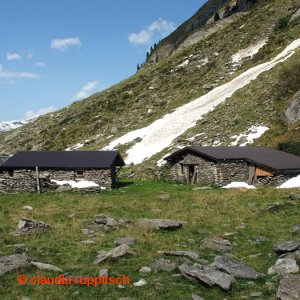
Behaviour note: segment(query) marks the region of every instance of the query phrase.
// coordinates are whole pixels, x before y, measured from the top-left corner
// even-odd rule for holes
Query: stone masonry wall
[[[279,186],[288,180],[298,175],[299,174],[280,174],[278,175],[265,177],[261,177],[257,178],[256,184],[254,185],[259,186],[266,186],[275,187]]]
[[[3,192],[16,192],[35,191],[36,189],[36,178],[35,171],[31,170],[16,170],[13,177],[9,176],[8,172],[4,171],[5,172],[0,172],[0,193]]]
[[[183,157],[178,157],[171,162],[171,176],[172,180],[182,182],[187,182],[188,173],[188,169],[187,165],[194,165],[196,174],[195,183],[207,183],[207,184],[215,182],[216,170],[216,164],[209,160],[195,155],[190,153]]]
[[[46,181],[55,180],[61,181],[66,180],[84,180],[96,182],[100,187],[104,187],[110,189],[114,187],[116,182],[114,174],[114,167],[113,171],[110,169],[96,169],[84,170],[84,176],[79,177],[77,178],[75,170],[40,170],[39,175],[42,192],[52,188],[46,184]],[[19,192],[36,191],[36,170],[30,170],[22,169],[20,170],[14,170],[13,176],[9,176],[9,173],[6,171],[0,172],[0,192]]]
[[[248,163],[242,160],[231,161],[223,162],[218,162],[216,163],[210,160],[192,153],[188,153],[187,155],[180,157],[175,157],[171,163],[171,176],[172,180],[187,183],[188,171],[188,165],[194,165],[196,174],[195,181],[194,183],[202,183],[209,184],[214,183],[222,186],[234,181],[242,181],[247,183],[249,178],[249,168]]]
[[[226,185],[232,182],[243,182],[248,183],[249,177],[249,167],[248,163],[242,160],[235,160],[237,161],[218,162],[217,165],[216,179],[215,183],[222,186]]]

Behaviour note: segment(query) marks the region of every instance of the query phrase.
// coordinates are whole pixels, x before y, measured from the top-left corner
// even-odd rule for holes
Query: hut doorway
[[[196,171],[196,166],[194,165],[187,165],[187,183],[190,184],[194,184],[196,179],[197,172]]]

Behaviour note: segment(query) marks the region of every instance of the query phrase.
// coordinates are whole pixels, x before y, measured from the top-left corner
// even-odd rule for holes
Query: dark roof
[[[114,151],[42,151],[44,152],[36,151],[25,151],[23,152],[19,152],[2,164],[1,168],[11,169],[16,168],[16,169],[25,168],[33,168],[37,167],[47,169],[47,168],[60,169],[72,169],[76,168],[93,169],[107,169],[111,167],[114,163],[118,166],[122,166],[125,164],[122,158],[118,152]]]
[[[298,156],[274,149],[258,146],[232,147],[227,147],[223,146],[217,147],[211,147],[192,146],[179,150],[165,158],[165,160],[168,160],[179,155],[181,155],[188,151],[190,151],[205,157],[214,161],[229,160],[235,160],[239,159],[246,160],[253,163],[276,171],[293,170],[300,170],[300,157]]]

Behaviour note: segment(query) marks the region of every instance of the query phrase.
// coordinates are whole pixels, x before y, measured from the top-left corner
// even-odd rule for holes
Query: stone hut
[[[223,186],[232,182],[245,182],[252,185],[264,185],[277,186],[300,173],[300,157],[277,150],[264,147],[247,146],[245,147],[209,147],[191,146],[177,151],[170,155],[164,158],[168,162],[171,169],[171,177],[174,181],[183,182],[190,184],[215,184]]]
[[[125,164],[119,153],[115,151],[27,151],[19,152],[5,161],[0,167],[0,192],[15,192],[34,191],[42,187],[47,190],[47,184],[53,180],[62,181],[66,180],[79,181],[81,180],[92,181],[100,186],[108,189],[115,188],[117,181],[117,168],[121,167]]]

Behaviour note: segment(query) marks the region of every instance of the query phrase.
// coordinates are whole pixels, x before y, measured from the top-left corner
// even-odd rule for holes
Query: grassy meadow
[[[22,194],[0,195],[0,255],[12,255],[16,248],[6,246],[16,244],[26,244],[29,256],[38,261],[55,265],[62,269],[64,273],[98,276],[100,268],[108,268],[110,276],[128,275],[132,283],[144,278],[147,282],[147,286],[135,287],[131,285],[121,289],[114,285],[106,286],[91,286],[67,285],[63,286],[29,285],[18,285],[17,280],[18,274],[23,273],[30,277],[38,274],[42,276],[58,276],[58,273],[39,270],[34,267],[0,276],[0,291],[1,299],[21,299],[26,296],[32,299],[118,299],[124,297],[139,299],[191,299],[193,293],[208,299],[249,299],[252,292],[260,291],[264,295],[259,299],[276,299],[276,292],[280,277],[267,275],[267,269],[275,263],[277,256],[272,250],[273,244],[279,241],[300,238],[299,234],[292,234],[290,229],[300,221],[299,201],[291,201],[289,197],[293,190],[278,190],[266,188],[254,190],[226,190],[217,188],[209,190],[194,190],[189,186],[150,181],[127,181],[121,188],[111,191],[102,191],[96,194],[79,193],[45,193],[41,195],[28,193]],[[170,273],[153,271],[147,274],[141,274],[137,271],[142,267],[163,256],[156,251],[165,250],[190,250],[202,253],[202,257],[212,263],[218,253],[211,250],[202,250],[199,245],[202,238],[213,236],[229,239],[233,245],[232,256],[245,261],[265,275],[262,279],[254,281],[237,279],[231,292],[225,292],[216,287],[211,289],[200,283],[191,281],[179,275],[179,270]],[[81,231],[85,224],[97,214],[104,214],[111,217],[131,219],[132,223],[127,227],[101,233],[93,237],[87,237]],[[125,256],[116,261],[107,261],[97,266],[92,264],[99,251],[115,248],[114,239],[126,236],[136,237],[136,243],[130,247],[134,254]],[[156,232],[136,227],[138,218],[168,218],[187,222],[181,229],[176,231]],[[9,233],[15,229],[21,217],[26,217],[41,220],[51,226],[51,230],[42,233],[20,237],[14,237]],[[163,192],[171,194],[170,201],[159,200],[158,195]],[[179,265],[185,259],[178,257],[167,257]],[[260,243],[255,243],[256,236],[263,236],[268,239]],[[93,239],[95,244],[84,245],[81,241]],[[23,210],[25,204],[33,207],[33,211]],[[70,213],[76,213],[76,218],[69,218]]]

